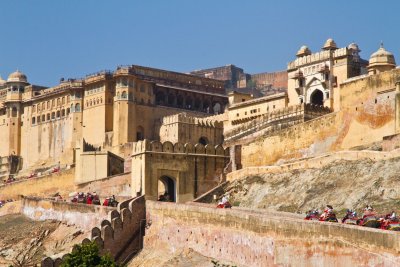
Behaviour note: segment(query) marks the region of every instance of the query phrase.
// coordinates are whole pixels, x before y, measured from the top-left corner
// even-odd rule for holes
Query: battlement
[[[204,127],[212,127],[221,128],[223,127],[223,123],[210,117],[203,117],[205,118],[191,116],[184,112],[180,113],[169,116],[163,117],[162,120],[162,124],[165,125],[177,123],[191,124],[198,125]]]
[[[145,139],[145,140],[140,141],[133,143],[132,148],[133,146],[132,156],[145,153],[159,153],[182,154],[198,154],[210,156],[216,156],[225,157],[229,156],[229,149],[223,149],[222,145],[218,145],[214,146],[209,144],[204,146],[204,145],[199,143],[195,144],[188,143],[184,144],[179,142],[174,144],[170,141],[166,141],[162,143],[159,141],[150,141]]]
[[[304,65],[315,63],[321,61],[329,60],[330,56],[330,51],[319,51],[321,52],[314,53],[310,55],[306,56],[300,57],[291,62],[289,62],[287,67],[288,71],[295,69]],[[345,48],[341,48],[334,50],[333,54],[333,58],[343,57],[344,56],[351,55],[347,47],[343,47]]]
[[[97,244],[102,254],[109,253],[117,262],[126,263],[130,258],[134,256],[135,252],[139,251],[143,245],[142,238],[144,234],[144,228],[146,224],[145,217],[145,201],[144,196],[142,196],[120,203],[117,210],[113,210],[108,213],[108,219],[102,220],[100,226],[92,228],[90,238],[85,238],[82,242],[83,245],[92,241]],[[52,266],[59,266],[63,261],[67,255],[65,255],[61,258],[55,257],[56,258],[48,257],[43,259],[41,265],[45,267]]]

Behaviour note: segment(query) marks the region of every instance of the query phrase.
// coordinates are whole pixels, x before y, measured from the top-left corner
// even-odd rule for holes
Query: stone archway
[[[158,180],[158,200],[161,201],[172,202],[176,202],[176,198],[177,194],[176,189],[176,181],[175,179],[165,175],[161,176]]]
[[[322,106],[323,106],[323,92],[321,90],[317,89],[315,90],[314,90],[310,96],[310,103],[315,105]]]

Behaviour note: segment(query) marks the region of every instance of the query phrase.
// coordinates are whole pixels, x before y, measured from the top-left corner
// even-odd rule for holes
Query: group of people
[[[99,197],[96,192],[91,193],[89,192],[85,194],[84,192],[79,192],[77,193],[73,193],[71,196],[71,202],[76,203],[87,204],[92,205],[90,204],[97,205],[101,205],[101,202]],[[119,204],[116,200],[114,195],[111,196],[113,197],[109,197],[105,198],[102,205],[105,206],[110,206],[115,207]]]
[[[366,205],[363,211],[363,215],[359,218],[356,211],[351,209],[347,209],[345,215],[340,222],[347,224],[357,225],[388,230],[400,231],[400,220],[395,211],[382,215],[378,215],[375,211],[371,205]],[[338,222],[336,215],[331,205],[327,205],[322,213],[317,209],[309,210],[306,214],[305,220],[313,220],[334,222]]]
[[[6,200],[0,200],[0,208],[4,206],[5,204],[9,202],[13,202],[13,200],[12,199],[8,199]]]

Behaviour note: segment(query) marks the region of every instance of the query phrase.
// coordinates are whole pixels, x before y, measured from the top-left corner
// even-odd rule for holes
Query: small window
[[[36,122],[36,118],[34,117],[32,117],[32,124],[35,124]]]

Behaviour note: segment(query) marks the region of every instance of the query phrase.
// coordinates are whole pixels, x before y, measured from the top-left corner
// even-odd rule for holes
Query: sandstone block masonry
[[[172,253],[180,249],[191,248],[200,253],[209,257],[231,262],[246,266],[321,266],[321,262],[327,266],[396,266],[400,259],[400,236],[395,232],[332,223],[326,223],[306,221],[299,216],[276,212],[269,213],[265,211],[234,208],[230,209],[217,209],[208,205],[200,204],[176,204],[146,201],[147,221],[151,223],[144,240],[144,246],[154,249],[168,247]]]
[[[91,230],[91,238],[87,238],[82,241],[83,244],[92,241],[96,242],[100,249],[101,255],[108,253],[118,262],[124,264],[130,259],[142,248],[143,244],[142,237],[143,239],[146,223],[145,218],[146,214],[145,207],[145,201],[144,196],[143,196],[120,203],[117,210],[110,211],[108,215],[108,219],[103,220],[99,225]],[[66,255],[61,258],[57,257],[48,257],[42,260],[42,267],[50,267],[59,266],[62,262]]]
[[[168,193],[172,201],[181,202],[189,201],[206,192],[220,183],[224,178],[224,169],[229,160],[229,150],[224,148],[220,145],[215,146],[209,144],[204,146],[203,144],[179,143],[174,144],[168,141],[164,142],[143,140],[134,144],[132,154],[132,195],[145,194],[147,199],[157,200],[160,194]]]

